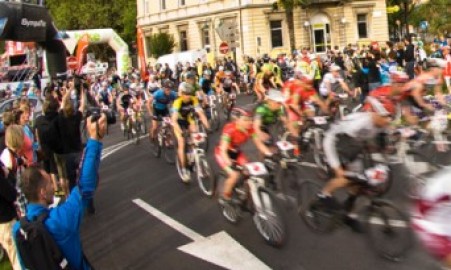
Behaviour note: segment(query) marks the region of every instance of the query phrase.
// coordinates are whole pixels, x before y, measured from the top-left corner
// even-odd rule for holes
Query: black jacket
[[[14,203],[17,197],[17,192],[15,186],[15,180],[12,175],[7,178],[5,177],[3,172],[0,172],[0,223],[6,223],[11,221],[17,217],[16,209]]]

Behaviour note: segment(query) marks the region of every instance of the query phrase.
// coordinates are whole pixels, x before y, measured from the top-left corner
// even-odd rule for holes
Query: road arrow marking
[[[191,229],[187,227],[140,199],[134,199],[133,202],[138,206],[150,214],[195,242],[179,247],[178,249],[184,252],[208,262],[228,269],[239,270],[244,269],[269,270],[270,268],[262,262],[224,231],[220,232],[208,237],[204,237]]]

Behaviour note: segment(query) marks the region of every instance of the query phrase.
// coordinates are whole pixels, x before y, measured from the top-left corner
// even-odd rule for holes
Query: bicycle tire
[[[199,188],[201,189],[202,193],[208,197],[212,197],[215,193],[216,185],[215,177],[211,169],[211,167],[208,163],[207,159],[203,155],[198,157],[198,165],[196,169],[196,175],[198,182]]]
[[[265,187],[259,187],[257,191],[260,201],[261,205],[259,209],[255,209],[253,220],[258,232],[269,245],[276,247],[282,247],[285,243],[287,238],[287,234],[286,223],[283,217],[282,212],[277,202],[276,197],[272,191]]]
[[[162,139],[162,152],[164,153],[164,157],[167,163],[173,165],[175,162],[175,158],[177,158],[177,154],[175,141],[175,137],[171,131],[170,130],[168,127]]]
[[[152,152],[154,157],[157,158],[161,157],[162,149],[162,143],[163,139],[161,135],[158,132],[157,137],[157,138],[152,139],[151,137],[150,141],[151,147],[152,148]]]
[[[375,199],[365,210],[365,224],[367,239],[372,248],[382,257],[388,260],[396,262],[401,261],[409,250],[413,245],[413,234],[410,228],[408,216],[391,202],[385,200]],[[387,244],[383,243],[385,240],[389,240]],[[397,216],[395,218],[392,214]]]
[[[319,234],[328,233],[333,230],[337,223],[338,214],[328,209],[318,201],[317,194],[321,191],[321,187],[318,183],[311,181],[307,180],[300,184],[298,196],[297,200],[298,204],[298,215],[302,218],[304,222],[310,230],[314,232]]]

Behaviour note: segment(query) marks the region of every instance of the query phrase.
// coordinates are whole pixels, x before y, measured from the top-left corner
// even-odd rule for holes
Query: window
[[[202,29],[202,39],[203,47],[208,46],[206,45],[210,45],[210,41],[209,30],[208,28],[206,29]]]
[[[282,25],[282,21],[280,20],[276,20],[278,21],[270,21],[271,39],[272,47],[282,47],[283,45]]]
[[[184,6],[185,4],[185,0],[180,0],[180,6]]]
[[[187,33],[186,31],[181,31],[179,32],[180,38],[180,43],[179,41],[180,47],[180,51],[186,51],[188,50],[188,46]]]
[[[146,51],[146,53],[149,57],[151,54],[151,36],[146,36],[145,39]]]
[[[368,37],[367,20],[367,14],[358,14],[357,17],[357,23],[358,37],[361,38],[366,38]]]
[[[161,0],[161,10],[165,10],[166,8],[166,0]]]

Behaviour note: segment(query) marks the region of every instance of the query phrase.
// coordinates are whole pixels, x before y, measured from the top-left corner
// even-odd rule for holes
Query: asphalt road
[[[96,198],[96,215],[86,216],[82,226],[82,236],[85,253],[96,269],[224,269],[177,249],[194,241],[190,238],[164,223],[159,219],[140,208],[133,200],[139,199],[152,206],[199,235],[205,237],[224,231],[259,260],[272,269],[333,270],[341,269],[352,270],[409,270],[414,269],[429,270],[440,269],[437,263],[417,244],[413,245],[407,257],[402,262],[394,263],[377,256],[371,248],[364,234],[358,234],[345,227],[326,235],[318,235],[311,232],[292,208],[284,207],[284,213],[288,226],[289,238],[285,246],[277,249],[267,245],[259,235],[249,215],[245,215],[238,224],[234,225],[227,222],[222,215],[216,199],[211,199],[204,197],[195,182],[185,186],[179,179],[175,166],[168,165],[164,160],[152,157],[148,140],[143,140],[140,145],[128,144],[121,148],[112,146],[123,143],[124,139],[117,124],[110,129],[110,135],[104,139],[104,150],[110,154],[102,160],[100,171],[100,183]],[[387,197],[392,200],[399,206],[408,207],[410,201],[403,195],[404,177],[405,171],[401,165],[395,165],[395,182]],[[246,256],[236,255],[222,255],[222,260],[229,260],[231,256],[242,261],[233,269],[259,269],[245,267]],[[302,178],[307,179],[317,179],[314,168],[305,167],[302,171]],[[210,144],[215,144],[219,138],[217,133],[210,138]],[[239,103],[248,102],[249,98],[240,96]],[[214,248],[214,244],[204,247],[205,253]],[[211,163],[215,163],[211,157],[211,147],[209,153]]]

